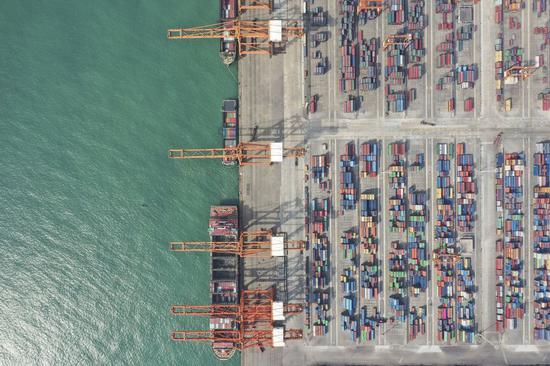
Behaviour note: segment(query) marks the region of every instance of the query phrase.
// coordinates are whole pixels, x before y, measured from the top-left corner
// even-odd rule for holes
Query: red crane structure
[[[241,166],[250,165],[270,165],[275,162],[282,162],[283,157],[301,157],[305,155],[305,149],[301,147],[287,148],[283,148],[283,143],[240,143],[235,147],[217,148],[187,149],[169,149],[168,156],[173,159],[222,159],[237,160]]]
[[[242,290],[239,304],[209,305],[173,305],[170,312],[175,315],[192,316],[206,316],[211,318],[222,318],[231,321],[230,327],[225,329],[195,330],[176,330],[171,333],[171,339],[175,341],[189,341],[212,342],[232,344],[234,349],[240,350],[258,346],[283,347],[285,340],[300,339],[304,336],[301,329],[286,329],[272,324],[278,321],[283,321],[287,315],[298,314],[303,311],[303,304],[289,304],[285,306],[280,302],[273,301],[274,289],[264,290]]]
[[[273,0],[238,0],[238,8],[240,12],[243,12],[247,10],[268,10],[270,13],[273,7]]]
[[[285,240],[285,235],[273,235],[271,231],[254,231],[242,232],[238,241],[228,242],[196,241],[198,242],[170,242],[170,250],[178,252],[212,252],[238,255],[242,257],[254,255],[263,256],[284,256],[286,250],[304,250],[305,245],[305,241],[299,240]]]
[[[378,15],[381,13],[384,7],[384,0],[359,0],[359,2],[357,6],[357,12],[358,14],[365,11],[372,10],[376,10]]]
[[[168,30],[168,40],[185,39],[233,39],[237,41],[239,55],[251,55],[255,54],[268,55],[273,54],[274,45],[285,44],[289,41],[296,38],[301,38],[304,34],[304,28],[297,22],[290,24],[281,20],[256,20],[252,21],[238,20],[229,20],[224,22],[211,25],[188,28],[173,28]]]
[[[398,45],[403,45],[406,49],[412,41],[413,36],[411,35],[413,34],[407,33],[409,34],[404,34],[388,35],[384,41],[383,44],[383,49],[386,50],[389,46]]]

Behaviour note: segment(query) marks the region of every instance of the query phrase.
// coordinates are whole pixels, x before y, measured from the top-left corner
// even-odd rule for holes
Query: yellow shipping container
[[[495,62],[501,62],[502,60],[503,52],[501,51],[496,51],[495,54]]]
[[[505,101],[505,111],[507,112],[511,111],[512,107],[512,98],[507,98]]]

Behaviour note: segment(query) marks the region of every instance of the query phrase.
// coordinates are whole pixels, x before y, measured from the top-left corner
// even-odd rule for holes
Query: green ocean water
[[[220,101],[237,95],[237,83],[218,57],[218,41],[167,41],[166,29],[173,26],[212,24],[218,19],[218,2],[185,0],[96,0],[92,1],[34,0],[2,0],[0,10],[0,365],[212,365],[217,363],[207,344],[178,344],[169,340],[170,330],[207,328],[207,322],[176,318],[168,313],[172,303],[208,303],[209,255],[170,254],[167,243],[172,240],[207,240],[208,206],[237,198],[238,169],[223,167],[219,161],[175,161],[167,158],[167,148],[220,146]],[[240,360],[236,357],[224,365],[237,365]]]

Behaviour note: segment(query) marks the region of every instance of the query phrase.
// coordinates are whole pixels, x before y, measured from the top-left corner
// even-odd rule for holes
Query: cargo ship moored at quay
[[[211,272],[210,291],[212,304],[229,304],[234,305],[239,303],[239,282],[238,273],[239,259],[237,255],[233,254],[211,252]],[[238,206],[211,206],[208,232],[209,230],[210,241],[215,242],[222,242],[237,241],[239,229],[238,210]],[[210,330],[237,330],[238,325],[233,316],[216,316],[214,313],[210,318]],[[225,360],[229,359],[234,355],[236,347],[232,342],[218,341],[212,342],[212,349],[216,357],[221,360]]]
[[[220,39],[220,56],[225,65],[230,65],[235,61],[236,57],[236,50],[237,40],[232,37],[226,37]],[[237,4],[237,0],[220,0],[220,22],[225,24],[229,24],[237,18],[238,14]]]

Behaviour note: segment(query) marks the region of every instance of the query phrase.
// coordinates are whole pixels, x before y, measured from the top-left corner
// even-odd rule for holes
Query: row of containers
[[[518,320],[524,317],[524,287],[525,283],[523,269],[524,265],[522,256],[524,232],[523,189],[523,179],[525,160],[523,152],[514,152],[512,153],[499,153],[496,157],[497,172],[496,177],[497,225],[497,234],[504,239],[497,239],[496,251],[497,285],[497,302],[496,306],[497,316],[497,329],[502,332],[506,329],[516,329],[518,325]]]
[[[399,241],[392,241],[390,245],[389,258],[388,257],[389,265],[389,287],[391,294],[389,298],[390,302],[390,308],[394,315],[394,319],[400,322],[405,322],[406,320],[408,307],[408,302],[407,259],[407,244]]]
[[[474,176],[474,159],[473,154],[466,153],[466,148],[465,143],[458,143],[456,146],[457,157],[456,180],[457,192],[456,196],[457,220],[458,232],[471,232],[474,230],[474,226],[476,207],[476,184]]]
[[[357,44],[355,38],[357,26],[356,21],[356,0],[342,0],[340,3],[341,7],[340,12],[342,16],[340,19],[340,62],[339,89],[340,93],[348,93],[357,90]],[[344,102],[344,113],[350,113],[356,110],[357,106],[354,99],[349,99]]]
[[[341,329],[344,332],[349,332],[352,341],[357,341],[360,333],[357,310],[358,297],[357,280],[357,263],[358,235],[355,231],[351,230],[343,233],[340,239],[340,243],[344,254],[344,268],[340,277],[340,281],[342,288],[342,311],[340,315]]]
[[[550,89],[547,89],[537,95],[538,100],[540,100],[542,104],[542,110],[545,111],[550,111]]]
[[[375,177],[378,175],[379,167],[379,146],[378,141],[372,141],[361,144],[361,149],[360,155],[361,165],[361,177],[364,178],[371,177]]]
[[[380,73],[380,66],[378,58],[378,54],[380,46],[380,42],[378,38],[372,38],[369,40],[363,37],[363,30],[360,30],[358,34],[359,52],[360,85],[360,90],[365,91],[374,91],[379,87],[380,83],[379,77]]]
[[[388,179],[390,187],[389,194],[389,230],[392,232],[404,232],[406,228],[406,188],[407,184],[406,165],[405,156],[406,158],[406,142],[396,142],[388,144],[388,154],[391,158],[389,167],[388,168]]]
[[[550,279],[550,141],[537,143],[534,157],[533,174],[535,178],[535,186],[533,192],[533,234],[534,270],[535,274],[534,279],[534,316],[535,320],[534,329],[534,336],[535,340],[550,341],[550,291],[549,287]]]
[[[314,155],[311,156],[310,170],[310,174],[311,178],[316,185],[317,183],[324,192],[330,188],[329,179],[329,155],[327,152],[326,154]]]
[[[427,286],[429,261],[427,253],[426,234],[427,210],[427,192],[424,190],[413,190],[411,186],[408,195],[409,199],[408,204],[408,228],[407,232],[408,260],[408,279],[410,291],[415,297],[421,293],[425,293]]]
[[[329,223],[329,219],[331,210],[330,200],[327,198],[322,199],[316,198],[312,198],[310,205],[310,244],[312,248],[311,272],[311,297],[309,301],[312,308],[313,322],[313,336],[321,336],[328,333],[330,314],[330,245],[328,237]]]
[[[436,51],[438,52],[436,60],[436,67],[440,69],[448,69],[437,81],[435,87],[437,91],[442,91],[446,85],[451,85],[451,88],[456,79],[454,70],[454,66],[456,63],[456,55],[455,51],[456,47],[454,28],[455,6],[455,2],[450,0],[436,0],[436,6],[435,11],[440,17],[438,25],[438,30],[443,31],[451,31],[445,33],[445,37],[443,41],[436,46]],[[454,98],[452,96],[447,102],[447,108],[448,112],[454,112],[456,107]]]
[[[408,194],[408,222],[407,237],[408,285],[410,294],[415,297],[426,292],[428,280],[429,260],[427,251],[426,232],[426,224],[428,219],[427,204],[428,197],[426,190],[417,190],[411,187]],[[425,306],[421,307],[411,306],[408,316],[408,339],[413,340],[419,335],[425,334],[426,330],[425,324],[426,310]]]
[[[357,159],[355,151],[355,143],[349,142],[345,147],[344,154],[340,154],[340,203],[342,210],[355,210],[357,201],[357,192],[358,188],[356,184],[355,168],[357,163]]]
[[[436,216],[434,241],[435,245],[434,255],[436,259],[435,265],[437,286],[438,304],[438,341],[448,343],[456,340],[456,326],[455,313],[456,309],[455,292],[455,265],[454,260],[458,254],[456,243],[454,200],[454,188],[451,182],[451,162],[454,157],[454,143],[438,143],[436,147],[437,162],[436,167]]]
[[[378,307],[371,304],[376,304],[379,298],[380,286],[380,276],[381,270],[380,265],[378,232],[377,227],[379,220],[379,203],[378,190],[376,188],[366,190],[361,194],[360,201],[360,226],[361,260],[360,270],[361,294],[364,304],[360,311],[361,339],[362,342],[373,341],[376,337],[377,331],[383,319]],[[368,181],[373,181],[377,179],[379,173],[380,151],[380,143],[377,139],[361,144],[360,158],[361,162],[361,177]]]
[[[407,144],[404,140],[388,144],[388,154],[391,158],[388,168],[389,194],[389,228],[391,232],[404,233],[407,228],[407,206],[406,202],[407,182],[406,160]],[[408,253],[408,243],[397,240],[390,243],[388,263],[389,277],[389,287],[390,291],[389,304],[395,320],[402,323],[406,322],[408,313],[408,271],[407,267]]]
[[[455,145],[451,143],[441,143],[436,145],[438,158],[437,165],[436,205],[437,209],[436,234],[436,275],[438,287],[439,303],[438,339],[443,342],[449,342],[454,341],[472,344],[476,342],[475,297],[476,288],[474,270],[471,257],[465,255],[457,245],[457,232],[472,232],[475,213],[475,182],[473,178],[474,164],[473,154],[466,154],[466,143],[456,143],[456,159],[455,155]],[[454,169],[457,192],[455,197],[452,183]]]

